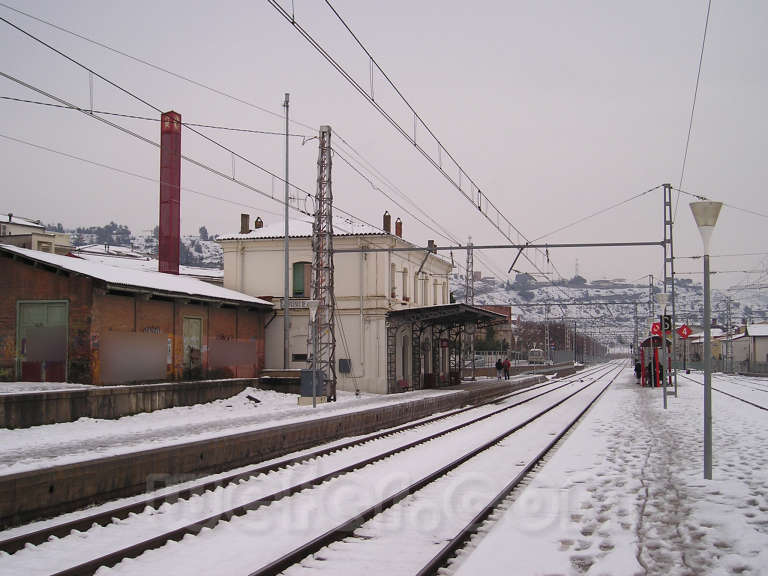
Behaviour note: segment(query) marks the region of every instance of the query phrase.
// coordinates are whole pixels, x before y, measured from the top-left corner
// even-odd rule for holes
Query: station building
[[[381,393],[424,387],[449,380],[451,354],[448,342],[476,315],[497,319],[502,316],[463,305],[452,304],[449,289],[450,261],[425,250],[404,250],[418,247],[402,238],[402,222],[395,222],[395,233],[390,233],[389,215],[385,214],[382,229],[338,219],[334,220],[334,250],[356,250],[352,252],[334,252],[334,270],[336,333],[337,389]],[[225,287],[272,301],[276,304],[276,317],[266,328],[266,368],[299,370],[307,367],[310,284],[312,222],[310,218],[289,221],[289,303],[284,304],[284,219],[264,226],[258,217],[251,231],[248,215],[242,215],[240,233],[217,237],[223,249]],[[289,323],[288,365],[284,367],[284,323]]]

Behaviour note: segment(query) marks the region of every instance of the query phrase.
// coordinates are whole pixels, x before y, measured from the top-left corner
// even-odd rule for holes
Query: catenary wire
[[[286,136],[285,132],[279,132],[231,127],[224,126],[189,122],[186,121],[182,124],[189,126],[252,134],[273,135],[284,137]],[[161,118],[155,118],[129,114],[112,112],[87,108],[80,109],[90,113],[111,116],[155,122],[160,122]],[[37,105],[65,110],[78,110],[68,106],[33,100],[18,98],[7,96],[0,96],[0,99],[4,100]],[[309,138],[304,134],[299,134],[289,133],[287,136],[301,138]]]
[[[103,43],[92,39],[33,15],[16,9],[0,2],[0,5],[20,14],[68,34],[117,54],[133,60],[154,69],[236,101],[282,119],[283,116],[274,112],[190,78],[184,76],[140,58],[134,56]],[[336,137],[356,155],[366,166],[370,170],[377,175],[394,190],[418,209],[417,205],[401,192],[353,146],[337,131],[334,131]],[[478,255],[478,260],[489,269],[503,277],[502,274]],[[291,119],[291,123],[310,129],[315,129],[308,125]],[[272,175],[280,181],[284,180],[278,176]],[[531,260],[525,255],[525,259]]]
[[[4,139],[74,160],[136,178],[149,182],[163,184],[161,180],[110,165],[58,150],[5,134],[0,133],[0,137]],[[233,200],[227,198],[196,190],[191,188],[180,186],[180,190],[216,200],[243,207],[261,211],[265,213],[278,216],[282,216],[282,214],[265,209],[261,207]]]
[[[692,130],[698,91],[701,73],[704,52],[707,35],[708,25],[711,7],[711,0],[708,0],[704,31],[702,41],[694,92],[688,129],[679,183],[678,188],[682,188],[688,152]],[[680,195],[678,191],[675,208],[675,219],[676,219],[679,203]]]

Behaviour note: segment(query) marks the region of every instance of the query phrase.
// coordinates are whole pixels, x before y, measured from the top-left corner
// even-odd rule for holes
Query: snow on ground
[[[90,385],[62,382],[0,382],[0,395],[7,394],[15,394],[31,392],[45,392],[71,390],[80,390],[95,387]]]
[[[668,410],[663,410],[661,389],[639,388],[630,369],[625,372],[536,475],[484,537],[476,537],[471,554],[462,555],[454,566],[458,575],[488,574],[607,575],[639,574],[690,575],[768,574],[768,413],[713,391],[714,480],[703,480],[703,388],[697,383],[680,378],[678,398],[670,397]],[[736,394],[745,386],[765,384],[764,380],[715,375],[713,384]]]
[[[129,416],[114,420],[82,418],[76,421],[21,429],[0,429],[0,475],[136,451],[254,430],[287,423],[384,406],[454,392],[443,390],[424,390],[394,395],[356,394],[339,391],[337,403],[318,404],[314,412],[311,406],[297,406],[297,395],[247,388],[239,395],[205,404],[172,408]],[[248,396],[258,399],[259,404],[249,400]]]

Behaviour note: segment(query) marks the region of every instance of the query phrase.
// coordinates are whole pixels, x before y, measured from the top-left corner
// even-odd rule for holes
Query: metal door
[[[201,352],[202,330],[202,319],[194,317],[183,317],[183,338],[184,354],[183,358],[184,374],[186,378],[193,378],[201,376],[202,372],[202,356]]]

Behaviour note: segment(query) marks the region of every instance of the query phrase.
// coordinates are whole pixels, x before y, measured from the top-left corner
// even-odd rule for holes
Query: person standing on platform
[[[501,379],[502,375],[503,366],[502,359],[498,358],[496,363],[495,366],[497,373],[497,379]]]
[[[511,364],[507,356],[505,358],[502,365],[503,365],[503,369],[504,375],[505,380],[509,380],[510,376],[510,368]]]

